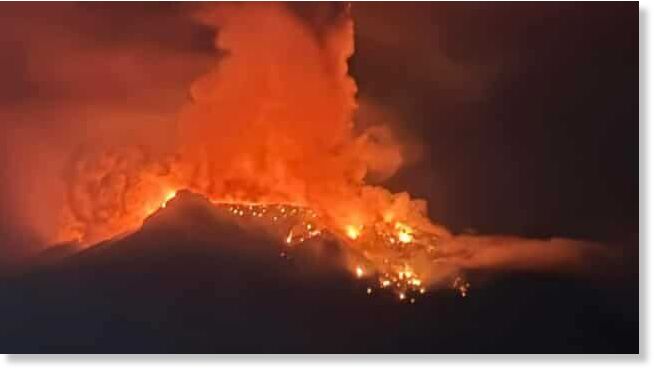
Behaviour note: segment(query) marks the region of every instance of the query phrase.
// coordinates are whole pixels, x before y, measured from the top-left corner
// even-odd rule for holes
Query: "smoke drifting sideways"
[[[124,91],[112,96],[116,105],[85,101],[68,101],[43,110],[43,119],[54,124],[13,133],[9,153],[21,159],[9,174],[17,174],[9,193],[17,206],[17,214],[48,243],[74,240],[84,247],[138,228],[144,220],[183,188],[199,194],[216,203],[255,204],[285,204],[308,208],[319,217],[321,228],[340,238],[343,248],[383,279],[419,280],[416,286],[446,284],[469,269],[581,270],[588,261],[588,255],[603,256],[609,250],[594,243],[565,239],[534,240],[516,237],[455,235],[427,218],[426,201],[412,199],[407,193],[393,194],[382,187],[365,183],[368,178],[388,179],[403,162],[403,147],[383,124],[360,128],[353,122],[357,106],[355,82],[348,72],[348,60],[354,52],[354,23],[346,6],[325,7],[318,28],[283,4],[256,4],[203,5],[193,11],[198,24],[214,30],[218,62],[191,85],[188,101],[181,105],[180,90],[162,88],[166,73],[174,73],[176,63],[190,63],[198,72],[208,59],[204,54],[187,62],[178,51],[162,55],[144,49],[143,71],[111,69],[121,81],[135,74],[134,86],[146,85],[133,101],[120,96]],[[144,81],[137,76],[150,73],[150,68],[161,68],[159,81]],[[48,137],[54,127],[62,131],[61,144]],[[120,55],[104,55],[108,61],[121,61]],[[69,73],[76,76],[77,69],[86,65],[84,60]],[[353,264],[354,274],[360,274],[361,266]],[[106,91],[96,85],[90,90]]]

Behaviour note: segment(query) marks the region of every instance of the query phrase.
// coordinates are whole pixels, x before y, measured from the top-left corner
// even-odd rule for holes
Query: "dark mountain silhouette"
[[[191,353],[274,352],[349,353],[355,352],[430,353],[499,353],[638,352],[638,285],[604,287],[576,278],[510,272],[488,282],[483,271],[472,275],[473,288],[469,297],[461,298],[453,289],[430,292],[414,304],[400,303],[394,295],[377,290],[366,296],[367,283],[354,278],[338,262],[343,258],[337,246],[327,240],[319,246],[303,246],[284,257],[279,254],[284,245],[255,226],[241,225],[196,196],[183,193],[146,221],[137,232],[76,252],[61,246],[53,249],[31,269],[0,280],[0,350],[7,353]],[[487,282],[477,288],[474,282]]]

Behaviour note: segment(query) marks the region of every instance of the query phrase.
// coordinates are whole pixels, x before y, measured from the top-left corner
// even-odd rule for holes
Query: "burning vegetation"
[[[347,7],[331,8],[320,29],[312,28],[281,4],[222,4],[201,9],[196,18],[217,31],[215,45],[222,55],[215,67],[191,86],[189,102],[179,111],[176,150],[164,156],[144,147],[125,146],[82,152],[71,159],[66,174],[66,202],[61,213],[61,228],[54,241],[75,241],[84,247],[137,229],[149,215],[162,208],[182,189],[200,194],[235,217],[264,220],[276,226],[288,250],[320,238],[335,238],[351,258],[349,265],[355,277],[376,282],[365,290],[371,296],[377,288],[394,290],[399,300],[412,302],[432,285],[448,285],[466,296],[470,286],[461,276],[466,269],[480,267],[527,266],[531,269],[559,267],[577,261],[587,243],[569,240],[531,240],[495,238],[488,245],[489,237],[457,236],[427,218],[426,201],[412,199],[407,193],[393,194],[382,187],[366,184],[367,177],[375,174],[391,175],[402,162],[402,148],[383,126],[360,128],[355,125],[356,84],[348,72],[348,60],[354,52],[354,24]],[[528,247],[515,253],[525,240]]]

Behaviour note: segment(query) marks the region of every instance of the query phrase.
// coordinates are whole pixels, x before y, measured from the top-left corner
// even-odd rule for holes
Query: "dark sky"
[[[412,193],[429,199],[432,217],[456,229],[472,228],[485,233],[509,233],[546,236],[554,234],[597,239],[614,238],[637,234],[638,123],[638,6],[634,3],[552,3],[458,4],[437,3],[427,6],[416,4],[362,4],[353,8],[357,24],[357,51],[352,66],[363,96],[369,96],[400,114],[409,134],[419,138],[425,145],[423,157],[413,166],[406,167],[391,183],[394,189],[409,189]]]

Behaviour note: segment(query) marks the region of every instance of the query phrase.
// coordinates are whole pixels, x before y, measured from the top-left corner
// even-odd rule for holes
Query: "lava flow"
[[[281,204],[268,205],[254,204],[248,205],[217,203],[218,207],[227,208],[228,212],[238,217],[260,219],[287,226],[288,232],[284,240],[287,246],[296,246],[319,236],[336,238],[343,245],[347,245],[353,262],[353,272],[358,279],[374,275],[377,279],[379,288],[394,289],[401,300],[408,299],[414,303],[416,294],[424,294],[427,290],[418,272],[413,269],[411,261],[413,254],[430,253],[434,259],[437,255],[437,237],[419,232],[400,222],[390,223],[381,221],[372,226],[360,226],[360,230],[356,226],[347,225],[342,230],[334,229],[322,215],[308,208]],[[464,297],[468,286],[462,282],[462,278],[456,277],[454,286]],[[369,287],[365,291],[370,295],[373,289]],[[353,234],[354,229],[357,233]]]

